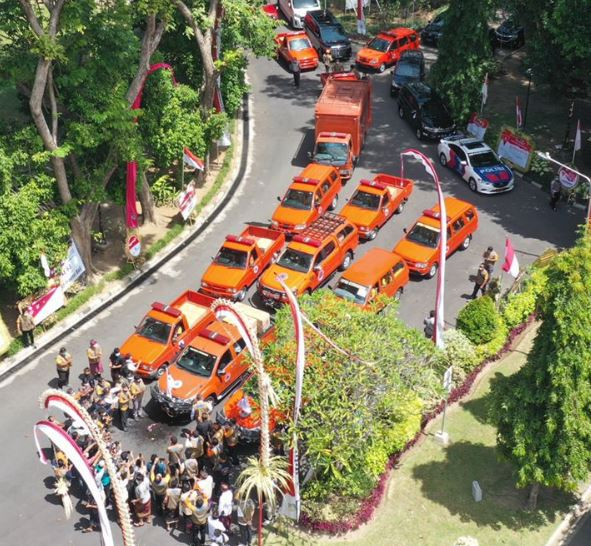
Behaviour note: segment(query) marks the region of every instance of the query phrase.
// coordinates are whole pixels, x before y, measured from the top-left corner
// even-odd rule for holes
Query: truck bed
[[[255,240],[259,248],[266,254],[271,251],[274,252],[280,248],[285,241],[285,236],[282,232],[258,226],[249,226],[242,232],[241,237],[250,238]],[[276,245],[279,248],[275,248]]]
[[[198,292],[190,290],[188,290],[171,303],[171,307],[178,309],[185,317],[190,328],[193,328],[197,323],[205,318],[211,312],[210,307],[214,300],[214,298]]]

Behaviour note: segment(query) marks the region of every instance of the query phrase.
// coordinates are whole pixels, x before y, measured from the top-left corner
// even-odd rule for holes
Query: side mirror
[[[407,228],[403,228],[403,231],[406,235],[408,232]]]
[[[320,272],[322,269],[323,268],[319,265],[315,265],[313,268],[313,271],[316,273]]]
[[[277,201],[281,202],[281,197],[279,196],[277,196]]]
[[[217,377],[218,376],[220,376],[224,375],[224,370],[219,368],[218,368],[216,372]]]
[[[417,112],[416,111],[412,111],[411,114],[412,118],[415,119],[416,119],[417,116]]]
[[[307,157],[310,159],[311,159],[313,155],[312,152],[308,151],[307,153]]]

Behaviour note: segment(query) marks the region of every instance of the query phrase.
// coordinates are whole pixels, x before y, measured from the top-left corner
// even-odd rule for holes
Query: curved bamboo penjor
[[[125,499],[123,488],[117,476],[117,470],[104,440],[97,426],[86,410],[71,396],[59,390],[49,389],[42,393],[40,400],[41,407],[47,409],[56,408],[67,414],[86,428],[97,445],[100,455],[105,463],[105,467],[110,477],[117,510],[118,521],[121,528],[124,546],[135,546],[135,539],[128,505]],[[101,526],[102,540],[104,544],[108,546],[113,544],[110,528],[103,528],[108,525],[108,518]],[[39,430],[50,437],[58,438],[55,428],[51,434],[47,434],[49,421],[41,421],[35,425],[35,432]],[[42,462],[46,462],[44,456],[40,450],[37,435],[35,438]],[[89,469],[88,461],[84,458],[84,462],[88,466],[85,470]],[[62,431],[63,435],[69,440],[68,435]],[[100,501],[95,497],[98,506]]]

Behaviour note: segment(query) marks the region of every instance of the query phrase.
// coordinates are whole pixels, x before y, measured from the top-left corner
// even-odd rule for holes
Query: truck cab
[[[314,151],[312,155],[312,159],[315,163],[333,166],[338,169],[342,179],[347,180],[351,177],[357,158],[353,155],[352,144],[352,139],[350,134],[334,132],[320,132],[316,140]]]
[[[262,299],[267,305],[274,307],[286,302],[288,298],[276,277],[282,274],[285,282],[296,296],[311,292],[326,282],[337,269],[345,270],[349,267],[359,240],[357,228],[344,217],[328,212],[302,233],[293,238],[274,265],[270,267],[260,279],[258,289]]]

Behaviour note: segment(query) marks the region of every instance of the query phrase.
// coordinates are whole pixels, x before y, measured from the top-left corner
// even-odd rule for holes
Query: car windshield
[[[344,30],[339,26],[327,26],[325,27],[320,27],[321,36],[326,43],[336,43],[348,40],[344,34]]]
[[[364,304],[366,300],[369,291],[368,287],[354,283],[345,279],[340,279],[334,290],[335,294],[349,301],[359,304]]]
[[[422,105],[422,109],[425,116],[436,119],[443,115],[447,115],[447,109],[442,101],[436,96],[432,96],[429,100],[425,101]]]
[[[379,37],[377,37],[370,41],[367,47],[370,49],[375,50],[381,52],[386,52],[392,42]]]
[[[417,223],[406,236],[407,240],[432,248],[436,248],[438,244],[440,234],[438,229],[419,223]]]
[[[212,355],[196,349],[190,346],[182,355],[177,362],[178,367],[200,376],[205,377],[210,377],[213,371],[216,361],[216,357]]]
[[[298,272],[308,272],[312,263],[313,255],[287,248],[277,262],[278,265]]]
[[[315,161],[321,162],[325,161],[335,165],[341,165],[346,162],[348,154],[348,147],[346,143],[326,142],[319,142],[317,145],[315,157]]]
[[[294,9],[313,8],[317,7],[319,8],[320,7],[318,1],[319,0],[293,0],[293,5]]]
[[[494,166],[499,164],[499,161],[492,152],[486,152],[482,153],[474,154],[469,155],[470,161],[473,167],[489,167]]]
[[[376,210],[379,208],[380,200],[380,196],[378,195],[359,190],[353,195],[349,203],[354,206],[371,210]]]
[[[299,39],[295,39],[288,42],[289,46],[289,49],[293,51],[299,51],[311,48],[310,41],[306,38],[297,38]]]
[[[289,189],[282,203],[282,206],[295,209],[302,210],[310,210],[312,206],[313,198],[313,193],[308,191],[304,191],[295,189]]]
[[[418,64],[414,63],[399,62],[396,66],[395,71],[395,75],[400,76],[411,77],[418,78],[420,74],[420,69]]]
[[[136,333],[139,335],[157,343],[166,344],[169,339],[171,329],[171,325],[160,321],[151,317],[146,317],[139,326]]]
[[[216,257],[214,261],[216,264],[231,268],[235,268],[242,269],[246,268],[247,256],[247,252],[226,247],[222,247]]]

